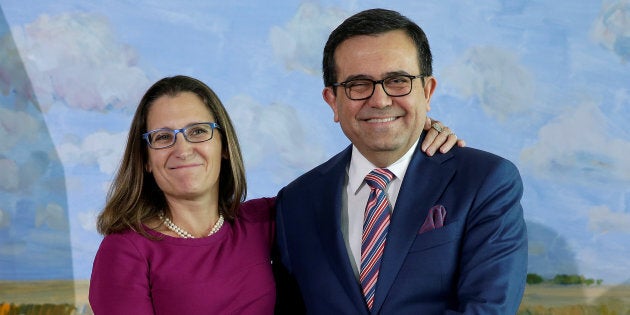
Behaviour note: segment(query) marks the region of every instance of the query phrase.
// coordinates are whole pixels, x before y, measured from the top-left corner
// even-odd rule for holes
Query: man
[[[279,192],[277,203],[277,228],[278,244],[283,264],[296,281],[309,314],[513,314],[517,311],[525,286],[527,259],[526,229],[521,205],[522,183],[517,169],[511,162],[492,154],[470,148],[455,147],[447,153],[428,156],[422,153],[418,144],[426,137],[422,130],[437,81],[432,75],[432,57],[425,34],[418,25],[393,10],[374,9],[361,12],[347,19],[332,32],[324,49],[323,65],[325,86],[323,96],[352,145],[329,160],[300,177]]]

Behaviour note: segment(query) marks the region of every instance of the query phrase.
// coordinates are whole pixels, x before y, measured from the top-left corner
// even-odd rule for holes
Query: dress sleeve
[[[145,257],[125,234],[111,234],[104,238],[98,250],[94,261],[90,283],[89,298],[91,308],[96,315],[105,314],[154,314],[150,293],[148,261]]]
[[[262,198],[252,199],[242,203],[239,212],[239,216],[248,221],[255,222],[273,222],[275,219],[275,197],[268,197]]]

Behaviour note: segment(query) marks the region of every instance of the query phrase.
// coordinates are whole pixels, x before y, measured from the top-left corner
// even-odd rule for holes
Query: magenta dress
[[[270,260],[270,253],[274,235],[273,198],[262,198],[242,203],[238,219],[232,224],[225,223],[218,232],[208,237],[195,239],[185,239],[172,237],[150,230],[150,234],[163,238],[156,241],[148,239],[133,231],[108,235],[103,239],[95,258],[90,282],[89,301],[95,315],[108,314],[273,314],[275,299],[275,287]]]

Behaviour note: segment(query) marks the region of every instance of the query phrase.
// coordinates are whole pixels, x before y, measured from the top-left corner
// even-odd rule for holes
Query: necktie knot
[[[372,188],[377,189],[381,189],[379,190],[385,191],[388,184],[394,177],[393,173],[387,169],[377,168],[370,172],[365,178],[366,183]]]

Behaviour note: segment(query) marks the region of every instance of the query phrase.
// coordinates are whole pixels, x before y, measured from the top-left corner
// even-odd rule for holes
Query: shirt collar
[[[373,170],[377,168],[361,154],[357,148],[353,144],[351,160],[348,170],[348,187],[356,194],[363,184],[365,176]],[[389,170],[397,177],[394,178],[402,180],[406,171],[412,156],[419,142],[419,138],[402,157],[390,165],[386,167]]]

